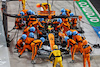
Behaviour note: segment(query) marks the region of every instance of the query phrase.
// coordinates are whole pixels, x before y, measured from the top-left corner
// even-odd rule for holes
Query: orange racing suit
[[[27,23],[29,27],[30,25],[31,24],[35,22],[35,21],[39,21],[35,18],[31,18],[31,16],[29,16],[28,20],[27,18],[28,23]],[[34,15],[33,14],[33,16],[34,16]]]
[[[26,8],[25,10],[21,10],[26,14],[23,16],[27,16],[27,12],[28,10]],[[22,19],[25,21],[26,21],[26,18]]]
[[[16,46],[15,46],[18,50],[19,53],[22,49],[20,48],[23,47],[23,39],[21,37],[17,42]]]
[[[71,10],[67,9],[65,9],[66,11],[67,16],[70,16]]]
[[[58,28],[63,27],[64,28],[63,33],[66,34],[66,30],[67,32],[70,28],[70,26],[69,22],[62,22],[61,24],[56,27]]]
[[[44,26],[42,26],[40,21],[36,21],[30,25],[30,27],[34,26],[38,33],[42,35],[42,33],[37,26],[39,25],[40,27],[44,28]]]
[[[77,25],[77,18],[71,18],[73,28],[74,27],[78,26]]]
[[[86,59],[88,63],[88,67],[92,67],[90,65],[90,54],[92,50],[91,46],[87,45],[86,44],[83,48],[83,63],[84,61],[83,66],[86,67]]]
[[[79,35],[75,35],[74,37],[73,35],[74,42],[75,40],[78,44],[78,50],[79,48],[78,52],[79,50],[82,54],[83,50],[83,46],[82,48],[83,44],[83,40],[81,36]]]
[[[23,26],[22,21],[22,19],[21,18],[17,18],[15,19],[15,23],[16,29],[22,28],[21,27]],[[19,13],[18,16],[21,16]]]
[[[78,46],[74,40],[72,39],[68,39],[67,42],[67,47],[66,48],[70,47],[68,46],[71,45],[71,54],[72,60],[74,60],[74,56],[75,52],[78,47]]]
[[[26,27],[28,28],[24,29],[23,34],[27,34],[25,35],[29,36],[30,30],[29,32],[30,27]]]
[[[34,40],[31,44],[32,50],[32,60],[34,60],[34,59],[37,54],[38,49],[41,48],[41,47],[43,43],[41,40],[37,39],[38,40]]]
[[[78,31],[74,29],[70,29],[70,30],[73,34],[74,31],[77,31],[78,33]],[[72,39],[73,36],[71,35],[67,37],[71,38],[69,39]]]
[[[20,57],[22,55],[26,48],[27,49],[31,51],[32,49],[31,50],[31,45],[30,45],[34,40],[34,38],[27,37],[25,41],[25,45],[23,47],[22,51],[20,53]]]
[[[56,26],[54,27],[55,31],[58,31],[57,26],[59,23],[60,22],[55,21],[52,23]]]

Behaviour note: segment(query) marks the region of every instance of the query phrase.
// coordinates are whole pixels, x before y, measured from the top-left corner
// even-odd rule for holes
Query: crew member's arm
[[[71,13],[67,12],[67,15],[70,16],[70,14]]]
[[[34,25],[38,23],[38,21],[35,21],[35,22],[31,24]]]
[[[76,40],[76,36],[77,35],[73,36],[75,42]]]
[[[38,22],[39,26],[43,28],[45,27],[43,26],[42,26],[40,22]]]
[[[42,45],[44,43],[42,42],[41,42],[39,47],[40,49]]]
[[[16,48],[19,49],[20,49],[21,46],[23,41],[20,39],[17,41]]]
[[[46,6],[47,4],[47,3],[42,3],[41,6],[44,10],[45,12],[46,10],[45,4]]]
[[[63,23],[61,23],[61,24],[56,27],[58,28],[63,26]]]
[[[47,23],[44,21],[40,22],[43,23]]]
[[[52,57],[54,57],[53,52],[51,52],[49,56],[49,60],[52,61]]]
[[[90,45],[90,54],[92,51],[92,49]]]
[[[66,49],[68,49],[69,45],[69,40],[68,38],[67,43]]]
[[[42,36],[42,33],[37,26],[37,33],[41,34]]]

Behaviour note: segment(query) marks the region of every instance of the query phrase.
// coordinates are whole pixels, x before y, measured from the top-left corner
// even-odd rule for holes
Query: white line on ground
[[[87,0],[88,2],[96,13],[99,17],[100,19],[100,14],[98,12],[89,0]]]

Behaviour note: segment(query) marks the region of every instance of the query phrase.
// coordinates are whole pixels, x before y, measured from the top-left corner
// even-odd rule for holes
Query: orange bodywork
[[[52,51],[53,49],[54,44],[55,45],[54,35],[51,33],[49,34],[48,35],[49,41],[51,49]]]
[[[91,67],[90,62],[90,53],[92,50],[92,49],[89,45],[88,47],[83,49],[83,67],[86,67],[86,59],[88,63],[88,67]]]
[[[36,40],[31,43],[32,51],[32,60],[34,60],[34,59],[37,54],[37,49],[38,51],[39,47],[40,49],[43,43],[41,40],[38,39]]]

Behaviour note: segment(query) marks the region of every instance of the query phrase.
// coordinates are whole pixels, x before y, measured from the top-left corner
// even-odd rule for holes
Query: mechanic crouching
[[[31,43],[32,53],[32,63],[36,63],[34,61],[35,56],[36,58],[37,52],[39,49],[39,47],[40,49],[42,45],[45,40],[45,39],[46,38],[42,37],[39,39],[35,40]]]
[[[15,48],[17,48],[17,51],[20,52],[21,52],[23,46],[23,42],[26,40],[27,36],[26,34],[23,34],[21,38],[18,40],[16,46],[15,44]]]
[[[30,32],[28,37],[26,38],[25,43],[21,52],[20,51],[20,55],[17,57],[20,57],[23,53],[25,50],[26,49],[28,49],[28,51],[32,51],[30,44],[34,41],[34,33],[32,32]]]

